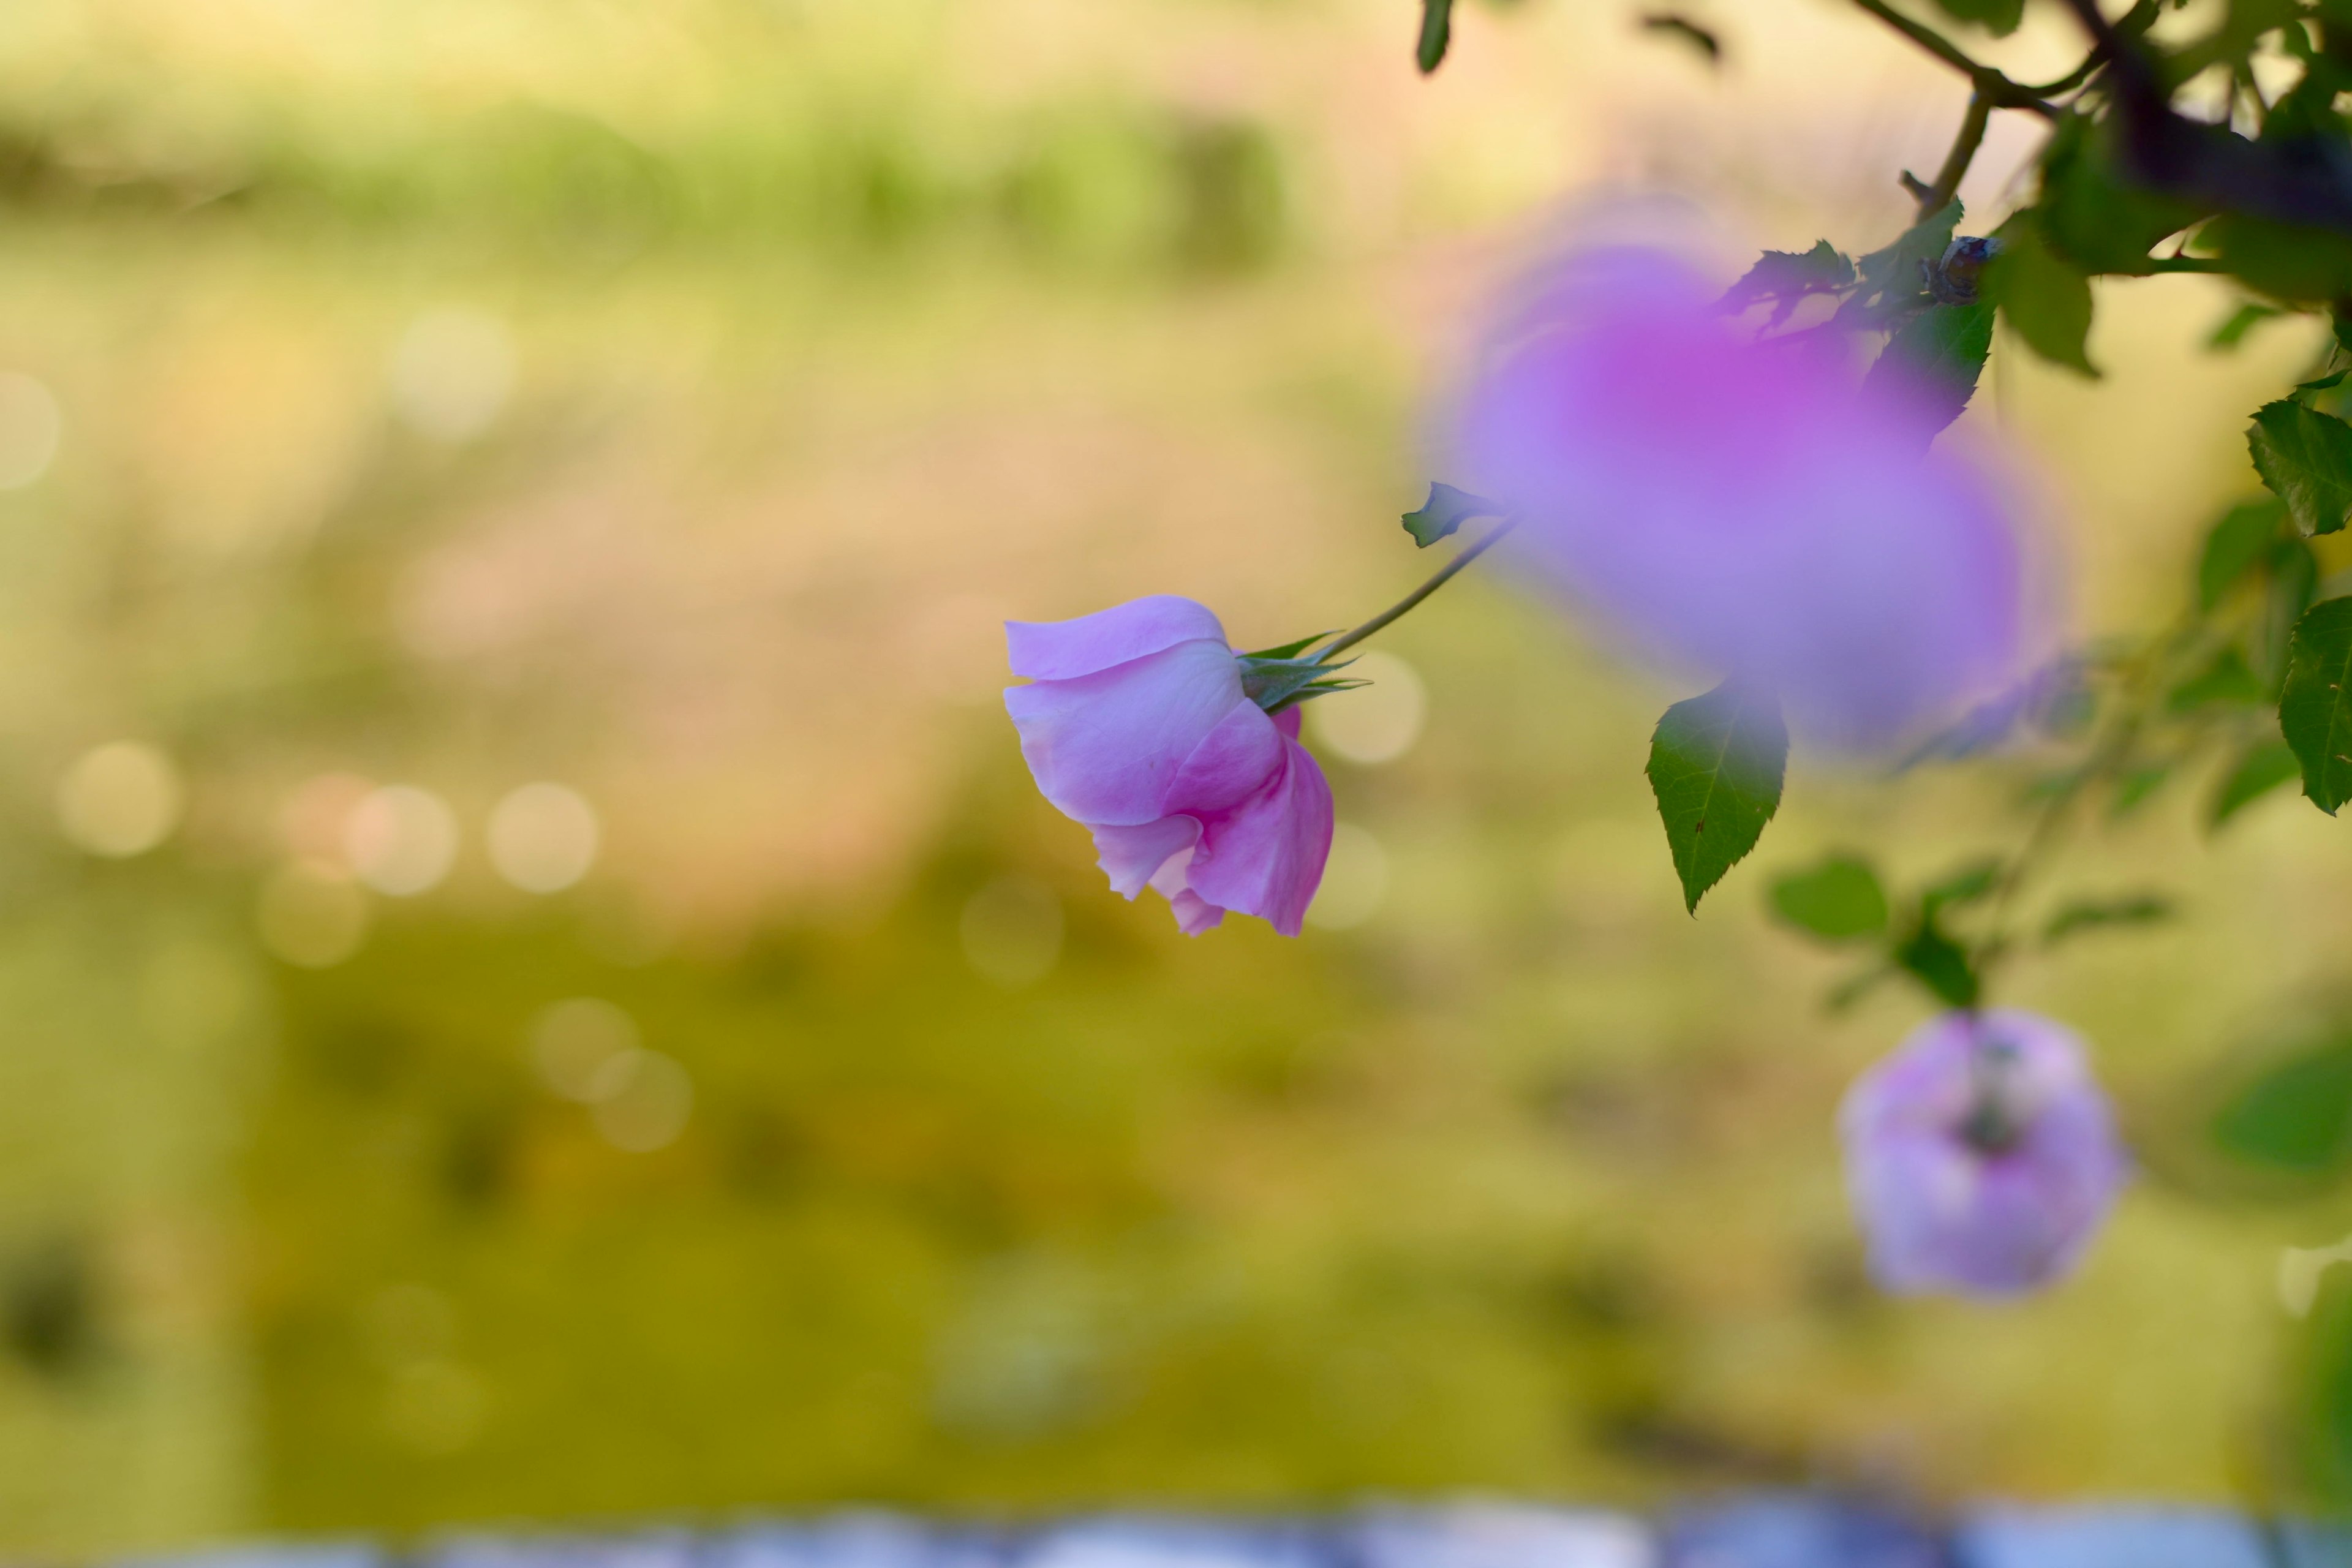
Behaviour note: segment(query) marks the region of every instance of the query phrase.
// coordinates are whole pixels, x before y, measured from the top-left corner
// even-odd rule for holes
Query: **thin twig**
[[[1991,97],[1979,86],[1970,96],[1967,110],[1948,156],[1932,183],[1916,193],[1917,215],[1922,221],[1949,205],[1984,139],[1993,104]]]
[[[1476,542],[1463,551],[1413,591],[1392,606],[1341,636],[1317,654],[1317,663],[1327,663],[1342,651],[1371,637],[1418,605],[1445,583],[1517,527],[1517,519],[1504,521]]]
[[[2034,90],[2014,81],[1996,68],[1979,62],[1937,31],[1900,13],[1884,0],[1853,0],[1853,4],[1888,25],[1930,54],[1969,77],[1977,90],[1990,99],[1990,107],[2020,109],[2054,119],[2061,111]]]

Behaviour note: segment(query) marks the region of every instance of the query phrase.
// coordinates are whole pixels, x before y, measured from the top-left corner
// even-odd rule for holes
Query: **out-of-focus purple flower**
[[[1032,684],[1006,689],[1005,699],[1034,778],[1051,804],[1090,829],[1113,889],[1132,900],[1147,884],[1166,896],[1187,935],[1209,930],[1231,910],[1263,917],[1285,935],[1296,935],[1319,882],[1333,835],[1332,796],[1317,763],[1297,742],[1300,711],[1294,706],[1270,717],[1244,691],[1237,661],[1214,615],[1199,603],[1157,595],[1062,623],[1006,623],[1011,667]]]
[[[1948,1013],[1921,1026],[1852,1086],[1840,1112],[1849,1187],[1869,1241],[1872,1275],[1888,1290],[2000,1297],[2031,1291],[2069,1272],[2100,1226],[2130,1169],[2105,1097],[2088,1071],[2078,1037],[2052,1020],[2017,1009]]]
[[[1865,399],[1851,366],[1816,341],[1756,342],[1713,305],[1710,289],[1675,256],[1630,247],[1590,252],[1559,264],[1502,330],[1457,410],[1450,434],[1455,477],[1523,520],[1514,552],[1645,658],[1671,666],[1759,681],[1776,689],[1799,732],[1839,750],[1874,750],[2014,674],[2022,650],[2023,554],[2009,500],[1987,474],[1954,454],[1928,449],[1937,424],[1927,400],[1884,382]]]

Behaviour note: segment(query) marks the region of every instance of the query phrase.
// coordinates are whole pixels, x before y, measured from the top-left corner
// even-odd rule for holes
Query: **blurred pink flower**
[[[1159,595],[1058,623],[1006,623],[1011,667],[1033,684],[1007,689],[1004,697],[1034,777],[1048,802],[1090,829],[1113,889],[1132,900],[1148,883],[1170,900],[1181,930],[1193,935],[1217,925],[1228,910],[1260,916],[1285,935],[1297,935],[1321,877],[1334,831],[1331,795],[1318,764],[1297,742],[1299,710],[1295,706],[1270,717],[1244,692],[1236,659],[1213,613],[1185,598]]]
[[[1758,343],[1713,306],[1712,291],[1685,262],[1664,251],[1622,248],[1589,252],[1557,265],[1504,327],[1453,418],[1451,477],[1523,520],[1511,552],[1645,658],[1712,679],[1737,675],[1774,688],[1798,732],[1835,748],[1872,751],[2012,676],[2021,659],[2023,553],[2004,495],[1982,470],[1929,445],[1939,423],[1929,399],[1882,385],[1867,399],[1833,336]]]
[[[1849,1187],[1869,1240],[1872,1274],[1888,1290],[2000,1297],[2031,1291],[2068,1273],[2100,1227],[2130,1168],[2105,1097],[2089,1073],[2077,1037],[2051,1019],[2019,1010],[1948,1013],[1924,1025],[1853,1084],[1840,1111]]]

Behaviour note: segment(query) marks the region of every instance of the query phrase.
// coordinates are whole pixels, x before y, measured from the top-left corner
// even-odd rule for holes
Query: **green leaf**
[[[1706,693],[1671,705],[1656,726],[1646,769],[1688,910],[1755,846],[1780,800],[1789,739],[1776,700],[1767,692],[1728,681]]]
[[[2300,763],[2305,795],[2331,816],[2352,794],[2352,598],[2336,598],[2314,605],[2294,626],[2279,711],[2282,732]]]
[[[2290,644],[2294,626],[2317,596],[2319,571],[2315,555],[2308,542],[2292,533],[2273,542],[2263,561],[2266,584],[2257,620],[2248,632],[2249,661],[2275,691],[2284,681]]]
[[[2057,257],[2083,274],[2148,275],[2157,269],[2149,256],[2157,243],[2186,228],[2206,215],[2208,208],[2153,191],[2127,175],[2115,125],[2071,113],[2059,121],[2042,155],[2039,195],[2033,211],[2011,221],[2021,227],[2030,226]]]
[[[2298,529],[2307,536],[2340,531],[2352,510],[2352,426],[2291,398],[2270,403],[2257,411],[2246,436],[2254,465],[2265,486],[2284,500]]]
[[[1269,714],[1303,700],[1298,694],[1318,685],[1327,690],[1342,689],[1325,684],[1325,679],[1354,661],[1349,660],[1328,665],[1313,658],[1244,655],[1236,657],[1244,694]]]
[[[2061,907],[2044,925],[2041,939],[2043,947],[2051,946],[2082,931],[2110,927],[2150,924],[2170,918],[2174,910],[2169,900],[2158,895],[2144,894],[2114,899],[2073,900]]]
[[[1993,332],[1994,307],[1982,303],[1935,306],[1912,320],[1894,334],[1864,378],[1864,395],[1909,395],[1932,419],[1938,431],[1956,420],[1970,400],[1988,356]]]
[[[2109,816],[2116,818],[2123,817],[2140,806],[2169,780],[2174,771],[2171,763],[2151,763],[2138,765],[2126,772],[2117,781],[2108,806]]]
[[[2254,325],[2286,313],[2279,308],[2257,303],[2248,303],[2242,306],[2215,331],[2208,340],[2207,348],[2219,351],[2235,349]]]
[[[1990,895],[2000,887],[2004,867],[1999,858],[1988,857],[1970,861],[1923,890],[1921,901],[1922,913],[1931,921],[1943,909],[1973,903]]]
[[[2208,828],[2216,828],[2242,809],[2298,774],[2301,767],[2294,750],[2282,740],[2265,740],[2247,749],[2223,780],[2208,809]]]
[[[2016,30],[2022,19],[2024,0],[1937,0],[1942,10],[1957,21],[1976,24],[1998,37],[2004,37]]]
[[[1416,50],[1416,62],[1421,72],[1425,75],[1434,72],[1446,55],[1450,43],[1450,20],[1454,0],[1423,0],[1423,18]]]
[[[2086,341],[2094,312],[2088,277],[2049,247],[2031,211],[2014,216],[2000,230],[2003,248],[1986,269],[1984,293],[1998,305],[2002,318],[2038,356],[2093,377],[2100,374],[2087,358]]]
[[[2352,1042],[2337,1040],[2295,1054],[2256,1077],[2222,1107],[2211,1124],[2214,1140],[2223,1151],[2239,1159],[2297,1175],[2315,1175],[2339,1167],[2352,1152]]]
[[[1963,214],[1962,205],[1957,200],[1912,226],[1890,246],[1862,257],[1855,264],[1859,284],[1832,320],[1847,326],[1876,326],[1927,302],[1930,269],[1950,247],[1954,231]]]
[[[1870,863],[1852,855],[1832,855],[1811,868],[1781,875],[1771,882],[1768,896],[1772,911],[1789,924],[1827,942],[1839,942],[1878,934],[1889,923],[1889,901]]]
[[[2256,676],[2238,649],[2229,647],[2219,652],[2205,668],[2178,684],[2168,695],[2165,707],[2172,713],[2187,713],[2205,707],[2227,705],[2262,705],[2271,698],[2270,689]]]
[[[1697,48],[1711,64],[1721,64],[1723,49],[1719,37],[1711,30],[1680,14],[1651,14],[1641,18],[1640,24],[1644,29],[1680,38]]]
[[[1932,916],[1923,920],[1892,955],[1900,968],[1911,974],[1948,1005],[1957,1008],[1973,1008],[1981,994],[1981,984],[1965,950],[1942,931]]]
[[[1426,548],[1456,531],[1465,521],[1479,517],[1500,517],[1504,510],[1496,503],[1446,484],[1433,481],[1428,498],[1422,509],[1402,515],[1402,524],[1420,548]]]
[[[2198,571],[2198,598],[2200,610],[2210,612],[2239,580],[2262,560],[2269,544],[2281,534],[2288,518],[2284,504],[2273,496],[2235,505],[2210,527],[2201,552]]]
[[[1322,631],[1284,645],[1237,654],[1237,658],[1249,660],[1288,660],[1296,658],[1316,643],[1334,635],[1335,631]]]
[[[1719,307],[1730,310],[1741,310],[1759,300],[1796,300],[1811,293],[1834,291],[1856,281],[1855,265],[1824,238],[1806,252],[1764,251],[1755,264],[1725,293]]]
[[[2341,297],[2352,289],[2352,239],[2326,230],[2271,220],[2242,213],[2225,213],[2200,230],[2198,247],[2217,255],[2233,275],[2249,288],[2283,300],[2312,303]]]

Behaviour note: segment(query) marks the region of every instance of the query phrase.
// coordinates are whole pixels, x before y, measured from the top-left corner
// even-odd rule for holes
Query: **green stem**
[[[1411,611],[1465,567],[1517,527],[1517,520],[1507,520],[1456,556],[1410,594],[1391,607],[1344,634],[1316,655],[1318,663],[1328,663],[1339,653],[1365,640]]]
[[[1969,76],[1979,93],[1990,99],[1990,107],[2028,110],[2047,118],[2055,118],[2059,110],[2032,89],[2011,79],[2001,71],[1979,62],[1942,35],[1902,14],[1884,0],[1853,0],[1857,6],[1874,16],[1940,60]]]
[[[1939,212],[1950,203],[1984,139],[1993,105],[1992,96],[1980,84],[1971,94],[1965,116],[1946,160],[1932,184],[1917,192],[1917,217],[1923,221]]]

